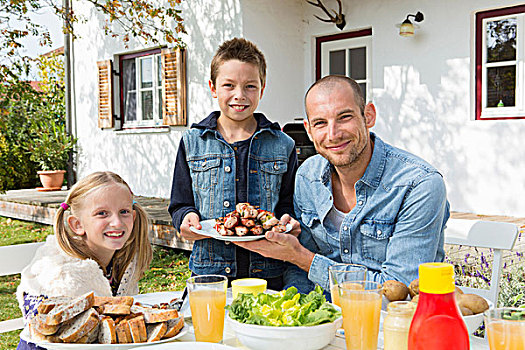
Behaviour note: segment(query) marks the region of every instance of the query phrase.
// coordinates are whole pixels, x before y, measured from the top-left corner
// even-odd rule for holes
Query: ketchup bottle
[[[442,263],[424,263],[419,266],[419,301],[409,331],[408,350],[469,350],[469,335],[465,324],[455,300],[454,270],[452,264]]]

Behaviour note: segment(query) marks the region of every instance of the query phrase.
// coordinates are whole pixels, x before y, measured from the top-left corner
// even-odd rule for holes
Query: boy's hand
[[[235,244],[244,248],[258,253],[265,257],[277,259],[293,263],[302,269],[308,272],[315,254],[302,246],[297,237],[288,233],[280,233],[269,231],[265,233],[265,239],[248,242],[232,242]]]
[[[192,232],[189,227],[193,227],[196,229],[202,229],[200,222],[199,216],[194,212],[189,212],[184,218],[181,224],[180,229],[180,233],[182,237],[186,240],[190,241],[194,241],[206,238],[208,237]]]
[[[298,237],[301,232],[300,223],[288,214],[284,214],[280,219],[280,223],[284,225],[291,224],[293,228],[286,234],[290,234],[296,237]]]

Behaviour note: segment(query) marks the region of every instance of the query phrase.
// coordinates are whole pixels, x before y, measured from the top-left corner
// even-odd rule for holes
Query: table
[[[144,298],[149,302],[156,303],[166,302],[176,297],[180,297],[182,292],[160,292],[158,293],[149,293],[139,297]],[[225,322],[223,344],[242,349],[249,349],[241,343],[235,336],[233,330],[229,327],[227,322]],[[344,335],[338,333],[328,346],[324,347],[323,350],[342,350],[346,349]],[[470,339],[470,350],[489,350],[489,348],[487,340],[482,338],[471,336]],[[176,340],[174,342],[195,341],[194,329],[190,319],[185,319],[186,324],[190,326],[187,334]],[[380,332],[378,342],[378,350],[383,350],[383,342],[382,325],[380,325]],[[231,289],[228,289],[227,298],[227,303],[231,303],[232,300]]]

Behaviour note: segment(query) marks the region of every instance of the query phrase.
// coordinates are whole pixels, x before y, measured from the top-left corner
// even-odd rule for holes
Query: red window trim
[[[138,57],[144,57],[150,55],[161,53],[161,48],[156,49],[127,54],[121,55],[119,57],[119,91],[120,111],[121,129],[125,123],[124,116],[124,105],[123,96],[124,98],[123,89],[124,85],[123,78],[123,61],[126,60]]]
[[[482,108],[482,51],[484,47],[482,40],[483,36],[483,20],[487,18],[509,15],[521,13],[525,13],[525,5],[519,5],[517,6],[509,7],[492,10],[481,11],[476,13],[475,18],[475,74],[475,120],[495,120],[518,119],[525,119],[525,116],[507,117],[503,117],[481,118]]]
[[[316,51],[315,72],[316,80],[319,80],[321,77],[321,43],[328,42],[338,40],[368,36],[372,36],[372,28],[367,28],[369,29],[365,29],[349,32],[336,34],[317,37],[316,40]]]

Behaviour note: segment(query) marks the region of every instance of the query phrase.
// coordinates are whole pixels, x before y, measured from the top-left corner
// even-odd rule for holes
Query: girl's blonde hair
[[[120,184],[128,188],[133,196],[133,194],[127,183],[118,175],[112,172],[106,171],[92,173],[75,184],[70,190],[65,202],[66,206],[60,206],[55,217],[54,230],[60,247],[69,255],[82,259],[90,258],[96,261],[102,266],[98,260],[93,255],[83,240],[79,236],[74,233],[66,222],[67,216],[65,207],[69,206],[72,215],[76,215],[84,205],[83,201],[88,193],[102,187],[114,184]],[[136,276],[140,278],[146,269],[148,268],[152,258],[152,250],[148,235],[149,231],[149,224],[148,215],[142,207],[134,202],[132,207],[136,212],[136,216],[134,222],[132,232],[128,240],[122,248],[116,251],[113,257],[113,262],[112,277],[117,279],[120,282],[126,269],[136,255],[137,256],[136,269]]]

